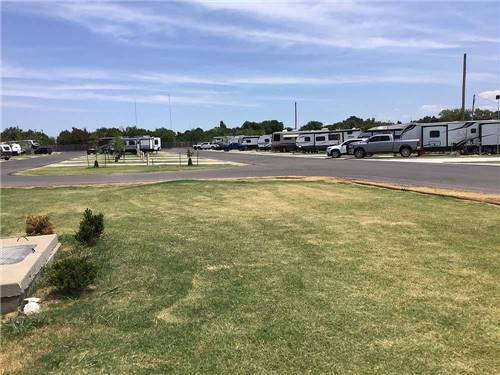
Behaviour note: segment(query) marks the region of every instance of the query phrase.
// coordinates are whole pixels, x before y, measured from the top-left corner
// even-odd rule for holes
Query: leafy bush
[[[37,235],[46,235],[54,233],[54,227],[49,218],[48,215],[29,215],[26,220],[26,234],[30,236]]]
[[[55,288],[57,292],[66,295],[74,295],[79,293],[93,283],[96,277],[96,269],[95,265],[91,260],[89,256],[71,256],[56,262],[51,268],[48,274],[48,283]]]
[[[87,208],[84,213],[83,218],[80,223],[79,229],[75,236],[76,240],[84,244],[90,245],[94,245],[101,236],[104,230],[104,216],[102,213],[94,215],[91,210]]]

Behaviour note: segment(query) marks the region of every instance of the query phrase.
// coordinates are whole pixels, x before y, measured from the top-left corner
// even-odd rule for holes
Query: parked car
[[[14,155],[21,155],[24,151],[19,143],[10,142],[9,144],[11,148],[13,156]]]
[[[363,158],[367,156],[379,153],[398,153],[404,157],[409,157],[414,152],[420,150],[420,139],[403,139],[395,140],[392,134],[381,134],[379,135],[375,135],[370,137],[364,141],[356,142],[348,145],[348,153],[353,155],[357,158]]]
[[[38,148],[34,150],[34,153],[37,154],[52,154],[53,151],[51,147],[45,146],[39,146]]]
[[[194,145],[193,144],[193,149],[197,150],[201,149],[201,145],[204,143],[198,143]]]
[[[87,155],[96,154],[97,152],[96,148],[94,147],[89,147],[87,150]]]
[[[1,154],[0,158],[5,160],[9,160],[12,155],[12,150],[9,144],[0,144],[0,148]]]
[[[328,157],[337,158],[341,157],[343,155],[347,154],[347,149],[348,145],[358,142],[366,140],[366,138],[362,139],[350,139],[338,145],[330,146],[326,149],[326,154]]]
[[[215,149],[216,145],[213,144],[209,142],[204,142],[203,144],[202,142],[200,149],[204,150]]]
[[[227,151],[234,150],[240,150],[241,148],[241,144],[236,142],[230,142],[232,143],[225,144],[223,148],[223,150],[227,152]]]

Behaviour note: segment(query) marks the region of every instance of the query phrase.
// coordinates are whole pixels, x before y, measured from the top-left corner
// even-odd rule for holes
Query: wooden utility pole
[[[294,103],[295,115],[295,130],[297,130],[297,102]]]
[[[474,93],[473,97],[472,106],[472,110],[471,119],[474,120],[474,116],[475,106],[476,95]]]
[[[462,106],[461,110],[462,114],[462,120],[465,120],[465,98],[466,78],[466,68],[467,54],[464,54],[463,59],[463,72],[462,91]]]

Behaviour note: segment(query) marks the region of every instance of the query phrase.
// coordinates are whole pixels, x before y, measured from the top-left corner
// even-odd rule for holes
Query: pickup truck
[[[364,141],[352,143],[348,145],[348,154],[352,154],[357,158],[363,158],[368,155],[379,153],[398,153],[404,157],[409,157],[414,152],[420,150],[420,143],[419,139],[397,140],[394,140],[393,135],[389,134],[380,134],[378,135],[374,135]]]

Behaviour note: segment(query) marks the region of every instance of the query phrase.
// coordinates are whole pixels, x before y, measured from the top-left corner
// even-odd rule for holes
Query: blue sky
[[[500,2],[483,2],[406,2],[219,1],[191,0],[142,2],[72,1],[2,2],[2,127],[17,126],[44,130],[52,136],[69,127],[127,126],[135,124],[134,100],[137,104],[138,125],[145,128],[170,127],[168,97],[171,97],[173,130],[180,131],[193,127],[212,128],[222,119],[230,126],[239,126],[245,120],[279,119],[289,126],[293,125],[293,102],[298,101],[300,125],[315,119],[329,124],[351,115],[403,122],[438,113],[441,108],[460,107],[462,53],[468,53],[467,105],[471,106],[472,94],[478,94],[477,106],[496,110],[495,94],[500,89]]]

